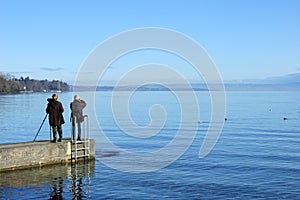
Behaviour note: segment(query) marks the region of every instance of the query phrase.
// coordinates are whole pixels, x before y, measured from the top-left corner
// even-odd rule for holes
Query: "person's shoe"
[[[59,137],[58,142],[61,142],[62,140],[62,138],[60,138]]]
[[[53,143],[56,143],[56,139],[54,139],[50,141]]]
[[[79,141],[82,139],[79,137],[76,139]]]

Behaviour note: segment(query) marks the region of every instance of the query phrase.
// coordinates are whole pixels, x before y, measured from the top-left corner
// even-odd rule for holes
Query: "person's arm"
[[[59,109],[62,114],[64,111],[64,109],[61,103],[60,104],[59,108],[60,107]]]
[[[86,102],[83,100],[81,100],[82,104],[82,109],[86,107]]]
[[[49,103],[47,104],[46,113],[50,114],[49,113]]]

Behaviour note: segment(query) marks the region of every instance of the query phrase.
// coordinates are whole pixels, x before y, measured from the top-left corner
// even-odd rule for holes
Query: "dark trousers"
[[[56,138],[57,134],[58,131],[59,139],[62,139],[62,126],[60,125],[55,125],[57,126],[52,126],[53,138],[55,141],[57,137]]]
[[[76,123],[77,125],[77,129],[78,135],[77,139],[80,140],[81,138],[81,123],[79,122],[80,123]],[[76,136],[75,129],[76,131],[75,127],[75,122],[73,120],[72,125],[72,137],[74,141]]]
[[[81,123],[79,123],[81,122],[77,123],[78,130],[77,128],[78,132],[78,138],[80,141],[81,137]]]

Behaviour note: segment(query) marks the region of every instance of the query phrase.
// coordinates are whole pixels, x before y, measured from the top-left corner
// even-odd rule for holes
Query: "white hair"
[[[74,98],[74,100],[80,100],[82,98],[78,95],[75,95]]]

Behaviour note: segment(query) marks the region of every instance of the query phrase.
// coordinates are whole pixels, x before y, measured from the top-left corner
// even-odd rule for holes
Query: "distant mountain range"
[[[263,79],[249,79],[237,80],[229,81],[226,83],[245,84],[300,84],[300,73],[292,73],[294,74],[290,74],[282,76],[270,77]]]
[[[282,76],[271,77],[264,79],[249,79],[234,81],[229,81],[225,83],[225,86],[227,90],[300,90],[300,73],[292,73],[294,74],[290,74]]]
[[[276,77],[271,77],[266,79],[266,81],[268,81],[270,83],[277,84],[275,83],[280,84],[291,84],[295,85],[296,84],[300,84],[300,73],[295,73],[293,74],[289,74],[284,76]]]
[[[257,91],[269,91],[267,90],[273,91],[277,90],[281,91],[288,90],[300,90],[300,73],[296,73],[294,74],[290,74],[283,76],[274,77],[270,77],[265,79],[250,79],[231,81],[226,81],[224,84],[225,90],[232,91],[248,91],[252,90]],[[170,89],[162,85],[156,84],[150,84],[141,86],[136,88],[136,86],[132,85],[127,85],[115,87],[112,83],[102,86],[97,86],[96,89],[98,91],[110,91],[114,90],[119,91],[130,91],[134,89],[141,91],[169,91]],[[195,80],[191,85],[194,91],[206,91],[207,89],[206,84],[202,83],[198,83],[197,84]],[[80,91],[91,91],[95,90],[95,87],[91,86],[72,86],[70,89]],[[183,85],[173,84],[172,87],[174,90],[181,91],[186,91],[191,89]]]

